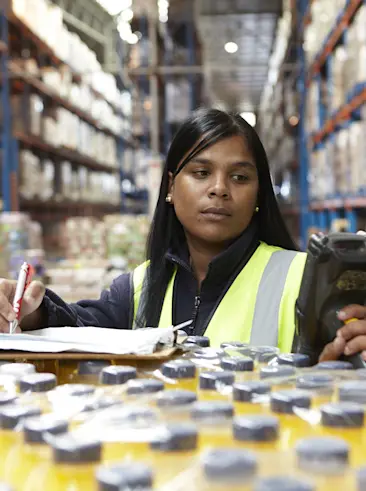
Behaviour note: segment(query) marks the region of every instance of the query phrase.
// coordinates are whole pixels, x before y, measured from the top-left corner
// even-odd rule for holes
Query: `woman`
[[[291,351],[294,335],[294,305],[298,294],[306,255],[298,252],[286,228],[273,191],[266,153],[254,129],[238,115],[233,115],[217,110],[198,110],[182,125],[171,145],[163,174],[159,197],[147,245],[147,261],[132,273],[123,275],[115,280],[108,291],[104,291],[98,301],[84,301],[69,305],[36,281],[29,286],[23,302],[21,330],[50,326],[77,326],[88,325],[119,328],[151,326],[166,326],[192,320],[192,326],[185,328],[189,334],[208,335],[214,347],[225,341],[238,340],[255,344],[267,344],[278,345],[282,351]],[[361,319],[346,326],[335,342],[328,346],[323,357],[336,358],[347,348],[360,351],[366,348],[366,335],[365,307],[351,305],[344,315]],[[0,329],[5,332],[14,314],[10,302],[14,293],[15,283],[3,280],[0,286]]]

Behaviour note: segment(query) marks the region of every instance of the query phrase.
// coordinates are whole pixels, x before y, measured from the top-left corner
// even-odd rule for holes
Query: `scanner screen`
[[[339,278],[337,282],[336,287],[340,290],[352,291],[350,290],[366,291],[366,271],[349,270],[344,272]]]

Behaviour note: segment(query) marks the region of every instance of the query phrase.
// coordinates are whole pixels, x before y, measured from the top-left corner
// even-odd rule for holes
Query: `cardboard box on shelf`
[[[12,95],[11,98],[13,131],[27,134],[30,133],[36,136],[41,135],[41,126],[43,110],[44,109],[43,100],[38,95],[34,94],[28,95],[25,92],[19,95]]]

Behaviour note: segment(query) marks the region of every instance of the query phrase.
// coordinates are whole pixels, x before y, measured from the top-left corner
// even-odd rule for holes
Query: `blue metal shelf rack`
[[[344,7],[339,13],[335,22],[310,66],[306,65],[303,48],[299,47],[298,54],[300,65],[300,73],[298,83],[298,88],[301,100],[300,107],[300,139],[299,144],[300,186],[301,200],[300,206],[301,222],[301,237],[303,247],[307,240],[309,227],[315,227],[324,231],[328,230],[333,220],[340,218],[346,218],[349,223],[349,231],[355,232],[357,228],[357,218],[359,209],[366,209],[366,183],[361,183],[359,194],[355,196],[329,196],[326,200],[319,202],[309,202],[308,167],[309,154],[308,147],[311,152],[333,135],[341,128],[359,119],[359,109],[366,101],[366,83],[356,85],[349,93],[344,104],[335,113],[329,114],[324,106],[320,104],[318,109],[320,130],[312,134],[308,134],[305,125],[306,96],[307,88],[311,83],[321,83],[322,72],[326,71],[328,94],[332,89],[332,55],[336,46],[346,41],[347,29],[361,5],[366,4],[366,0],[347,0]],[[310,5],[318,0],[297,0],[297,10],[299,26],[299,32],[303,32],[304,28],[310,19]]]

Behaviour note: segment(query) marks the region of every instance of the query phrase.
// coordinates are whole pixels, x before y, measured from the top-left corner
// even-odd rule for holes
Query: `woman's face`
[[[233,136],[222,140],[201,152],[185,166],[171,183],[170,192],[177,217],[183,226],[188,240],[192,240],[214,245],[223,244],[236,238],[247,228],[253,216],[257,202],[258,188],[258,177],[255,162],[242,136]]]

